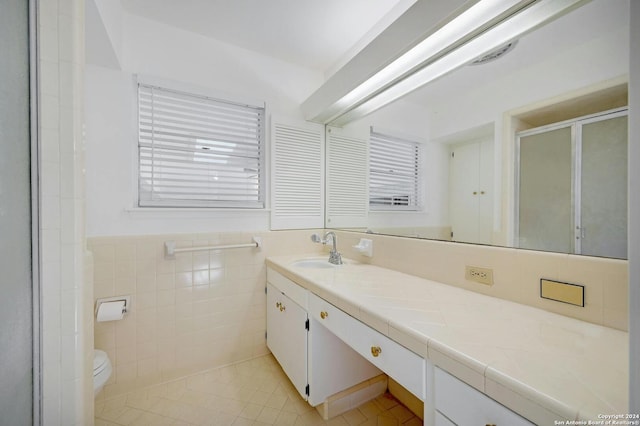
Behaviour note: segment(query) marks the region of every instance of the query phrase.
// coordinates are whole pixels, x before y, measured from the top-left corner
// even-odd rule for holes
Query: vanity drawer
[[[352,332],[352,323],[357,320],[352,317],[341,310],[312,293],[310,293],[309,300],[309,312],[312,317],[339,338],[353,347],[350,341]]]
[[[352,332],[353,348],[368,360],[394,379],[421,400],[425,401],[425,363],[424,359],[401,345],[357,320],[353,319]]]
[[[425,399],[424,379],[425,375],[425,363],[424,359],[397,343],[315,295],[311,293],[309,304],[312,317],[349,345],[362,356],[394,379],[421,400]]]
[[[530,422],[484,394],[437,367],[434,374],[435,409],[457,425],[480,424],[510,425],[517,426],[532,426]]]

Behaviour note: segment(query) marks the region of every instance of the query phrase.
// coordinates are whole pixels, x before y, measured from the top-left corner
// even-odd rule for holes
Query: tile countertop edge
[[[488,366],[485,372],[485,394],[526,418],[538,424],[554,424],[554,421],[571,420],[578,420],[578,409],[570,407],[562,402],[543,393],[534,388],[514,379],[490,366]]]
[[[448,372],[524,417],[539,424],[553,424],[553,420],[576,420],[580,418],[578,407],[572,407],[502,372],[495,366],[481,362],[470,356],[435,339],[414,330],[401,323],[387,319],[355,301],[350,300],[334,292],[320,283],[314,282],[314,276],[304,276],[288,266],[296,260],[309,257],[318,258],[317,254],[280,256],[266,258],[267,265],[278,272],[301,285],[322,298],[329,296],[327,302],[342,305],[337,307],[366,324],[371,317],[379,322],[387,322],[390,332],[384,333],[400,344],[417,353]],[[401,340],[393,338],[405,336],[413,345],[408,346]],[[420,347],[416,347],[420,341],[425,343]],[[319,279],[326,276],[319,274]],[[381,332],[378,327],[371,326]]]

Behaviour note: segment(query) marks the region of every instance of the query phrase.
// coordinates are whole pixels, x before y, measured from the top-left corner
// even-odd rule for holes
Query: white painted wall
[[[125,18],[123,45],[123,70],[134,73],[149,74],[208,87],[229,95],[263,99],[267,102],[270,112],[303,119],[299,106],[306,97],[318,86],[322,83],[322,74],[276,59],[192,33],[174,28],[154,21],[127,14]]]
[[[202,87],[230,99],[255,99],[266,103],[268,115],[273,114],[293,120],[303,120],[298,106],[322,81],[322,74],[250,51],[242,49],[195,34],[125,13],[123,17],[121,71],[89,65],[86,70],[86,98],[87,178],[87,235],[92,236],[195,232],[256,231],[269,229],[269,211],[227,210],[158,211],[133,209],[137,195],[135,170],[137,141],[136,120],[136,89],[133,74],[142,74]]]
[[[528,63],[513,67],[510,72],[498,79],[494,78],[475,84],[476,79],[473,73],[481,67],[493,67],[499,73],[502,61],[510,61],[509,54],[495,62],[473,67],[466,67],[445,78],[452,78],[456,83],[448,86],[449,90],[443,90],[435,95],[430,108],[430,138],[438,139],[463,130],[481,126],[490,122],[498,122],[504,112],[586,87],[598,83],[628,74],[629,43],[628,39],[628,28],[620,28],[614,32],[608,32],[598,37],[546,57],[542,60],[535,58]],[[514,49],[527,49],[523,42]]]

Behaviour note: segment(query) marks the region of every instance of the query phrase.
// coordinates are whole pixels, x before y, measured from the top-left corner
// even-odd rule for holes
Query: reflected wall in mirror
[[[405,209],[360,208],[349,211],[349,221],[334,220],[331,209],[327,208],[327,227],[349,229],[395,235],[445,240],[622,258],[627,256],[618,249],[576,250],[576,242],[562,246],[544,243],[544,234],[536,235],[537,245],[527,244],[518,232],[525,225],[519,221],[519,208],[517,199],[519,160],[517,148],[517,133],[627,106],[627,89],[629,46],[628,1],[593,0],[522,37],[511,50],[492,61],[463,67],[417,90],[400,100],[340,129],[330,128],[332,134],[359,140],[369,140],[371,131],[421,143],[421,159],[419,175],[421,190],[419,209],[412,211]],[[616,193],[621,192],[620,181],[627,178],[618,170],[601,167],[598,179],[616,183]],[[601,230],[619,242],[623,231],[626,237],[626,217]],[[353,162],[348,167],[349,174],[369,176],[368,162]],[[581,236],[574,210],[570,209],[570,228],[564,233],[574,238]],[[548,166],[555,154],[550,149],[540,149],[551,156],[538,158],[534,163]],[[331,138],[328,132],[327,170],[329,174],[334,164],[330,154]],[[596,147],[608,137],[605,133],[592,142]],[[576,191],[575,177],[570,177],[569,190]],[[344,192],[345,188],[327,186],[327,198],[336,188]],[[611,215],[609,210],[594,211],[592,215]],[[552,196],[551,205],[568,201]],[[588,161],[599,162],[597,156]],[[576,167],[575,158],[570,167]]]

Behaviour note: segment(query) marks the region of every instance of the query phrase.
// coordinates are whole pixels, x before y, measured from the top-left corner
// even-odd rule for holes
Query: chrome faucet
[[[329,231],[324,234],[323,239],[317,234],[312,234],[311,238],[313,242],[320,243],[324,245],[328,244],[331,240],[332,246],[330,252],[329,263],[337,265],[343,264],[342,260],[341,255],[337,250],[337,237],[333,231]]]

